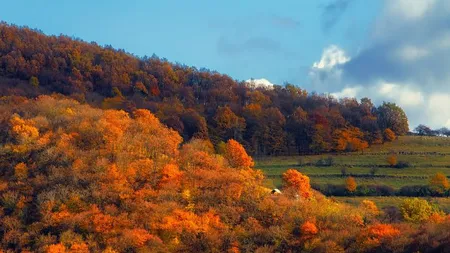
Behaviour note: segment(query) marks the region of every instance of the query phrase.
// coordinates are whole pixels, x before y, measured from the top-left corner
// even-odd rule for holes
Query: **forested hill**
[[[360,101],[350,98],[339,100],[325,95],[309,94],[304,90],[293,85],[275,86],[271,88],[252,88],[225,75],[215,72],[172,63],[156,57],[136,57],[121,50],[105,47],[64,36],[47,36],[38,31],[1,23],[0,28],[0,95],[14,95],[32,97],[42,94],[60,93],[101,108],[123,109],[130,112],[138,108],[149,109],[165,124],[179,132],[186,141],[193,137],[208,138],[219,148],[223,147],[223,141],[233,138],[240,142],[254,155],[262,155],[361,150],[372,144],[377,144],[394,139],[396,135],[404,135],[408,130],[408,122],[404,111],[394,104],[388,103],[375,107],[369,98],[365,98]],[[0,124],[8,123],[0,119]]]

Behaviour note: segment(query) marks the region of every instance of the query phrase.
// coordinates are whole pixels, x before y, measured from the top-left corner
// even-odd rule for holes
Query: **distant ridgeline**
[[[376,108],[368,97],[358,101],[352,97],[339,100],[327,95],[309,94],[304,90],[290,84],[271,87],[257,87],[233,80],[229,76],[205,69],[198,69],[179,64],[174,64],[154,56],[140,58],[108,46],[104,47],[65,36],[47,36],[38,31],[1,23],[0,28],[0,95],[5,96],[15,95],[19,96],[34,97],[43,94],[58,93],[104,109],[121,109],[130,112],[138,108],[149,109],[166,125],[179,132],[185,141],[194,138],[210,139],[219,149],[229,139],[235,139],[244,145],[252,155],[272,155],[362,150],[372,144],[378,144],[395,139],[397,135],[402,135],[408,133],[408,121],[404,111],[393,103],[386,103]]]

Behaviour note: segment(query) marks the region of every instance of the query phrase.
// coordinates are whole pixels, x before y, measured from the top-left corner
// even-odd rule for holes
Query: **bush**
[[[356,195],[359,196],[391,196],[395,195],[395,191],[392,187],[385,185],[362,185],[357,187]]]
[[[321,158],[317,161],[315,165],[319,167],[329,167],[333,165],[334,164],[334,160],[333,157],[330,156],[326,158]]]
[[[434,211],[432,205],[427,201],[422,199],[414,198],[412,199],[405,199],[401,206],[400,207],[400,211],[402,214],[404,220],[406,221],[413,222],[417,223],[422,221],[427,220]]]
[[[401,169],[411,167],[411,164],[408,162],[402,161],[398,161],[396,165],[393,167]]]
[[[399,196],[418,197],[429,196],[432,194],[428,186],[418,185],[414,185],[410,186],[405,186],[401,187],[398,193]]]
[[[323,185],[313,184],[312,187],[314,189],[321,192],[322,193],[327,196],[348,196],[348,193],[344,185],[339,185],[331,184]]]

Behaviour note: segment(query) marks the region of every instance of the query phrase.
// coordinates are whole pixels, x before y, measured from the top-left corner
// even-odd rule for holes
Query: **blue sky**
[[[141,0],[121,1],[117,0],[75,1],[47,0],[16,0],[3,3],[0,12],[0,17],[7,22],[39,29],[48,34],[64,34],[77,37],[87,41],[95,41],[102,45],[109,44],[140,56],[156,54],[172,61],[219,71],[239,80],[264,77],[275,83],[292,82],[303,86],[307,85],[307,72],[312,63],[320,58],[323,49],[330,44],[337,44],[349,51],[356,51],[366,37],[370,26],[380,9],[380,1],[341,1],[296,0],[279,2],[273,1],[180,1],[155,1]],[[336,8],[327,9],[334,4]]]
[[[107,44],[140,56],[156,54],[169,60],[200,68],[204,67],[224,73],[238,80],[256,79],[263,78],[277,84],[287,81],[312,91],[329,93],[339,98],[348,96],[360,98],[368,96],[377,104],[387,101],[399,104],[407,113],[411,128],[421,123],[435,127],[450,126],[450,70],[450,0],[330,0],[240,1],[236,0],[222,1],[191,0],[185,1],[111,0],[79,1],[45,0],[15,0],[3,1],[0,16],[3,21],[39,29],[48,34],[65,34],[103,45]]]

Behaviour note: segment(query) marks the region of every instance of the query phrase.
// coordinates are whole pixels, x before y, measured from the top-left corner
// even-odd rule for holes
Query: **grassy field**
[[[347,175],[355,176],[356,180],[359,185],[386,185],[398,189],[403,186],[412,185],[425,185],[429,183],[429,178],[439,172],[443,173],[450,177],[450,138],[439,137],[404,136],[393,142],[382,145],[374,146],[362,152],[325,155],[274,157],[256,159],[256,168],[263,170],[267,177],[267,187],[281,187],[281,174],[289,168],[294,168],[309,176],[312,184],[343,184]],[[386,160],[391,152],[395,152],[399,161],[409,162],[410,167],[401,169],[389,167]],[[328,157],[332,158],[333,162],[331,166],[322,167],[316,165],[317,161]],[[371,173],[375,167],[375,174]],[[346,175],[341,172],[344,170]]]

